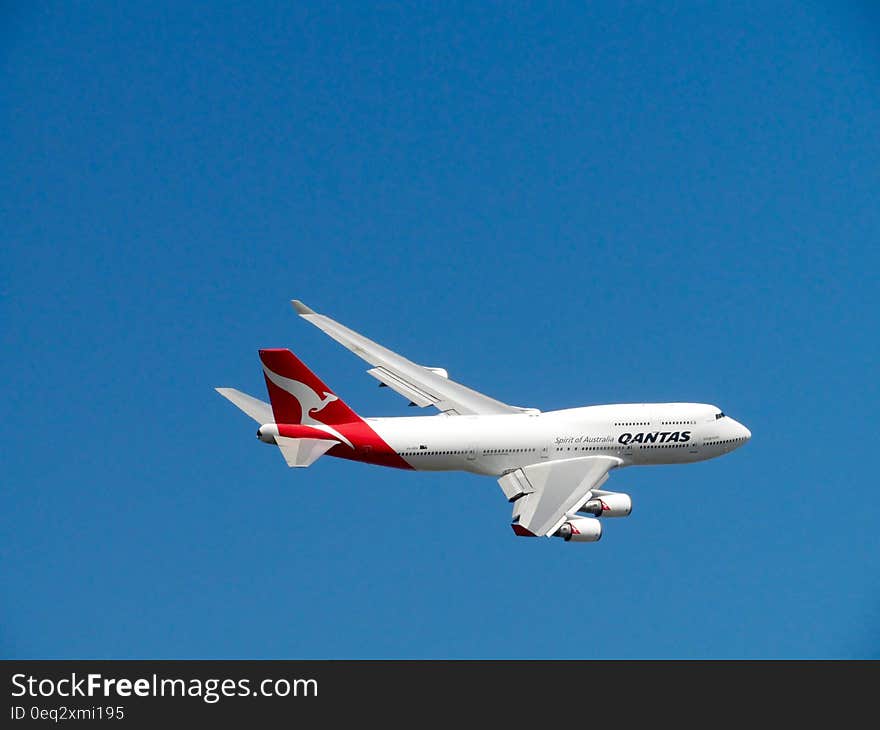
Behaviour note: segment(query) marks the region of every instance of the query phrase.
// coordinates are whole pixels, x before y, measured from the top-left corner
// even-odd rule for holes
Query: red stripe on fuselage
[[[353,444],[354,449],[343,443],[338,444],[329,450],[327,454],[340,458],[383,466],[410,470],[414,468],[407,462],[364,421],[344,424],[335,424],[334,427]]]
[[[401,457],[364,421],[339,424],[334,424],[332,427],[351,442],[354,448],[344,443],[338,443],[326,453],[331,456],[383,466],[410,470],[414,468]],[[298,424],[277,424],[279,435],[291,438],[313,438],[339,441],[333,435],[314,427]]]
[[[322,439],[338,441],[336,437],[329,433],[314,427],[302,424],[276,424],[280,436],[291,438],[303,438]]]

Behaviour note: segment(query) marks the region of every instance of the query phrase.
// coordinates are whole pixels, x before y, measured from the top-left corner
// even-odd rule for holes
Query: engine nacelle
[[[561,526],[554,535],[561,537],[566,541],[583,542],[595,542],[601,539],[602,533],[602,525],[598,520],[591,518],[578,518],[571,518]]]
[[[279,430],[277,424],[273,423],[268,423],[261,426],[257,431],[257,437],[260,441],[271,444],[276,444],[275,437],[279,435]]]
[[[632,510],[632,500],[629,495],[622,493],[603,493],[602,495],[589,500],[577,511],[588,513],[598,517],[625,517],[630,515]]]

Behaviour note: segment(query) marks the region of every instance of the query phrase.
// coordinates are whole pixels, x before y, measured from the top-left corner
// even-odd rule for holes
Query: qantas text
[[[686,442],[690,441],[691,431],[685,431],[681,432],[641,432],[634,435],[630,433],[623,433],[618,438],[618,442],[625,445],[636,443],[655,443],[678,442]]]

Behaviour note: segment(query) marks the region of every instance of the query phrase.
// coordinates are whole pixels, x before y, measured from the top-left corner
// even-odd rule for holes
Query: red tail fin
[[[360,417],[330,390],[312,371],[288,349],[263,349],[259,351],[271,405],[276,423],[313,425],[317,424],[333,425],[361,421]]]

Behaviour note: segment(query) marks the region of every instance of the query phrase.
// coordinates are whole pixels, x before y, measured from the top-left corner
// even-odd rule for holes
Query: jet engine
[[[600,495],[587,501],[578,511],[588,513],[598,517],[625,517],[631,514],[632,508],[632,500],[629,495],[622,493],[605,492]]]
[[[569,520],[560,527],[554,535],[562,538],[566,541],[583,542],[595,542],[601,539],[602,531],[602,525],[598,520],[591,518],[585,518],[577,517]]]

